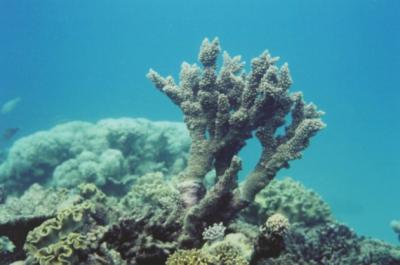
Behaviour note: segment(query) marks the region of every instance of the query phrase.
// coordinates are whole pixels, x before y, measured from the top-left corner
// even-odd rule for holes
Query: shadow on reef
[[[183,111],[187,131],[182,124],[153,122],[142,119],[103,120],[95,124],[80,122],[66,123],[21,139],[14,144],[0,168],[0,181],[4,184],[0,209],[0,264],[52,265],[77,264],[144,265],[218,265],[333,264],[400,264],[400,248],[376,240],[359,237],[350,229],[334,219],[328,206],[317,194],[290,178],[274,180],[278,170],[289,167],[290,160],[299,159],[314,135],[325,126],[321,120],[322,113],[315,105],[304,103],[301,92],[290,93],[291,79],[288,66],[276,67],[278,59],[265,52],[251,61],[251,73],[245,73],[239,56],[232,57],[227,53],[223,53],[223,64],[219,70],[216,63],[220,50],[218,38],[211,41],[204,39],[198,56],[203,68],[183,62],[178,85],[171,77],[164,78],[151,69],[148,74],[149,79]],[[237,175],[241,168],[241,161],[237,155],[254,133],[263,148],[258,163],[242,183],[238,183]],[[209,184],[210,173],[215,181]]]

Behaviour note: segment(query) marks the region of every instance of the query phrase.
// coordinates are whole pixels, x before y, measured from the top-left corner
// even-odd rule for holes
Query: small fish
[[[19,97],[12,99],[4,103],[1,108],[1,113],[4,114],[8,113],[14,110],[19,102],[21,101],[21,98]]]
[[[13,128],[8,128],[3,131],[2,138],[4,140],[9,140],[16,135],[16,134],[19,130],[19,128],[15,128],[17,127]]]

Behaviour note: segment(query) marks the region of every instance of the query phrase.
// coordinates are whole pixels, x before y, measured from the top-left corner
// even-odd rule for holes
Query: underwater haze
[[[250,60],[267,49],[274,56],[280,56],[279,66],[288,61],[293,81],[291,91],[303,91],[306,101],[313,101],[325,114],[322,119],[327,125],[311,142],[302,159],[291,162],[290,169],[279,171],[279,178],[289,176],[317,192],[330,206],[334,216],[360,234],[380,239],[395,244],[400,243],[390,226],[391,220],[400,219],[400,137],[400,90],[399,86],[400,52],[400,0],[310,0],[306,1],[286,0],[230,0],[179,1],[175,0],[97,1],[2,1],[0,3],[0,105],[19,98],[0,115],[1,148],[4,152],[19,138],[41,130],[47,130],[58,124],[76,120],[95,122],[103,118],[140,117],[156,121],[184,121],[180,110],[158,91],[146,77],[148,70],[154,67],[163,77],[171,74],[178,81],[178,70],[182,61],[197,63],[198,47],[203,39],[218,37],[222,47],[233,55],[242,54],[246,71],[250,71]],[[251,140],[240,154],[244,169],[240,176],[244,177],[256,163],[261,151],[257,141]]]

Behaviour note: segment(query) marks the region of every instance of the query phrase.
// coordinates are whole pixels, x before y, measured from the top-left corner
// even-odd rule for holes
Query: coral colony
[[[351,229],[335,220],[328,206],[317,194],[290,178],[275,180],[278,171],[289,166],[290,160],[299,159],[314,135],[325,126],[320,117],[324,114],[313,104],[304,102],[301,92],[289,92],[292,82],[287,63],[277,67],[278,59],[265,52],[251,61],[251,72],[246,73],[240,56],[231,56],[224,51],[222,64],[219,68],[216,61],[221,52],[219,41],[205,39],[200,47],[199,59],[201,66],[182,63],[179,83],[152,70],[147,75],[154,85],[182,110],[185,124],[165,122],[151,122],[144,119],[107,119],[97,123],[73,122],[59,125],[48,131],[39,132],[19,140],[12,146],[0,167],[0,264],[56,265],[87,264],[135,265],[222,265],[355,264],[400,264],[400,249],[380,241],[357,236]],[[255,167],[242,182],[237,182],[242,160],[237,155],[254,134],[263,148]],[[393,229],[398,232],[398,222],[393,222]]]

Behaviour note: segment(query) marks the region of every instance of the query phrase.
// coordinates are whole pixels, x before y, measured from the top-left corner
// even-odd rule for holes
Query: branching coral
[[[322,114],[313,104],[305,104],[300,93],[289,93],[291,78],[286,63],[280,69],[275,65],[278,60],[265,52],[253,60],[250,73],[244,73],[240,57],[231,57],[224,52],[222,68],[217,69],[217,57],[221,50],[217,40],[203,42],[199,56],[202,67],[183,63],[179,86],[170,77],[164,78],[152,70],[147,74],[157,87],[171,98],[183,111],[192,142],[189,160],[186,164],[190,140],[183,124],[151,122],[141,119],[103,120],[96,124],[73,122],[21,139],[11,149],[6,160],[0,166],[0,181],[4,182],[7,192],[20,191],[35,181],[48,185],[59,185],[65,188],[49,188],[47,192],[36,183],[20,199],[0,195],[0,215],[0,235],[8,238],[0,237],[0,264],[61,265],[78,264],[95,265],[196,265],[349,264],[400,264],[400,249],[381,242],[358,237],[345,226],[334,221],[326,204],[314,193],[293,180],[272,181],[279,169],[289,166],[291,160],[299,158],[312,136],[324,126],[320,118]],[[242,165],[238,153],[252,135],[257,136],[263,148],[258,163],[240,186],[236,179]],[[15,251],[1,251],[1,242],[9,244],[8,239],[14,243]],[[212,176],[212,180],[205,184],[205,175]],[[398,232],[397,223],[392,227]]]
[[[225,51],[223,55],[223,65],[217,73],[217,58],[221,50],[218,39],[211,41],[204,39],[198,58],[204,68],[184,62],[181,68],[180,83],[176,84],[171,76],[164,78],[152,69],[147,76],[159,90],[166,94],[183,112],[186,125],[192,139],[192,143],[187,167],[181,175],[182,183],[181,191],[184,198],[191,198],[190,202],[193,204],[202,199],[189,213],[186,219],[186,232],[189,238],[198,237],[194,231],[200,229],[199,223],[206,222],[204,212],[209,212],[223,201],[228,211],[219,221],[224,221],[253,200],[257,193],[271,181],[279,170],[289,166],[289,160],[301,158],[301,152],[308,146],[310,138],[325,126],[320,118],[323,113],[317,110],[316,105],[304,103],[302,93],[288,93],[292,82],[287,63],[280,68],[275,65],[278,60],[267,52],[252,60],[252,71],[247,74],[243,72],[243,64],[239,56],[232,57]],[[263,148],[261,156],[256,166],[239,189],[236,184],[236,175],[240,167],[240,161],[235,157],[255,131],[255,133]],[[217,172],[217,185],[202,198],[203,181],[206,174],[213,169]],[[278,129],[284,126],[284,134],[279,134]],[[291,123],[286,123],[289,115]],[[221,188],[221,184],[228,187]]]
[[[218,224],[216,223],[211,226],[207,227],[203,232],[202,235],[204,240],[211,243],[212,242],[222,240],[225,234],[226,227],[221,223]]]

